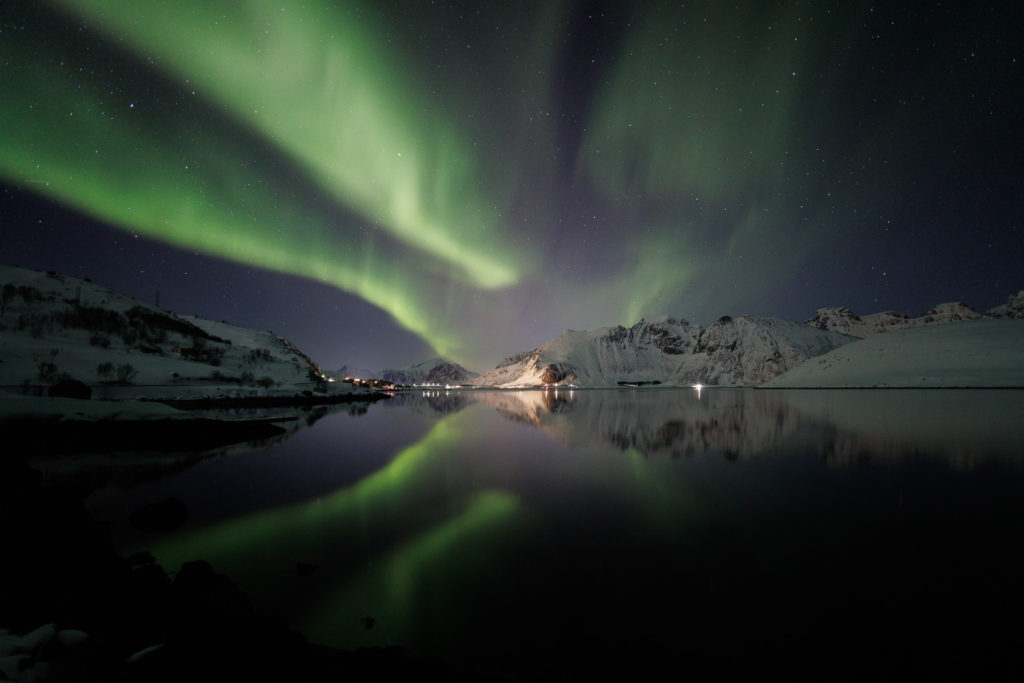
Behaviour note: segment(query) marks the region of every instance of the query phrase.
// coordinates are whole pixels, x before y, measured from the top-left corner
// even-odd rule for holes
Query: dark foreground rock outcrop
[[[457,670],[435,660],[419,657],[400,647],[342,651],[312,644],[277,618],[256,612],[240,589],[203,560],[188,562],[174,572],[166,571],[145,554],[122,559],[116,552],[104,527],[93,520],[81,501],[69,494],[42,486],[40,476],[19,457],[0,457],[0,514],[5,522],[5,560],[0,565],[0,636],[2,677],[14,680],[79,681],[230,681],[413,680],[417,679],[488,680],[478,674]]]

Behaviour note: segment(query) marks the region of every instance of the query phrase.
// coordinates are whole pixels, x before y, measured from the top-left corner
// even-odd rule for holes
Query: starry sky
[[[177,0],[8,0],[0,5],[0,262],[76,275],[175,311],[275,332],[293,341],[323,366],[396,367],[440,354],[482,372],[509,354],[534,348],[566,329],[592,329],[667,313],[706,325],[721,315],[769,315],[804,321],[820,306],[845,305],[860,313],[894,309],[916,316],[935,303],[960,299],[983,311],[1024,287],[1024,90],[1022,76],[1024,12],[1013,3],[723,2],[532,2]]]

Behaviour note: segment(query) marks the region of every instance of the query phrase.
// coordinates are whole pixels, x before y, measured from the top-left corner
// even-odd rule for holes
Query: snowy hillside
[[[743,317],[735,319],[724,317],[704,329],[685,320],[665,316],[651,321],[642,320],[629,328],[619,326],[591,331],[568,331],[531,353],[515,355],[473,382],[478,386],[515,387],[549,385],[573,385],[587,387],[610,387],[626,385],[671,384],[753,384],[775,376],[811,357],[826,352],[851,341],[850,337],[774,318]]]
[[[398,384],[407,385],[437,385],[441,386],[466,384],[478,377],[478,373],[470,371],[458,364],[439,358],[433,358],[416,364],[398,369],[384,369],[374,377]]]
[[[915,327],[877,335],[849,344],[808,362],[767,383],[765,387],[793,388],[814,387],[1024,387],[1024,320],[983,318],[940,325]]]
[[[367,380],[377,378],[378,374],[368,369],[353,366],[345,364],[330,374],[337,379],[351,378]]]
[[[54,394],[69,386],[88,385],[93,398],[189,398],[294,395],[317,388],[325,391],[317,364],[287,341],[273,334],[191,317],[183,317],[77,278],[0,265],[3,299],[0,308],[0,390],[10,394]]]

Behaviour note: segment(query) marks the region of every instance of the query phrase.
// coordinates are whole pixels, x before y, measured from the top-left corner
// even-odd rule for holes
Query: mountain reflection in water
[[[533,425],[569,448],[605,443],[623,450],[634,449],[646,456],[678,458],[713,452],[729,459],[747,458],[781,452],[785,447],[811,447],[833,465],[853,464],[866,458],[903,459],[926,454],[963,465],[991,457],[1019,460],[1024,439],[1024,392],[993,390],[804,390],[706,389],[701,390],[583,390],[474,392],[472,397],[510,419]]]
[[[637,390],[413,392],[371,407],[365,416],[328,415],[274,452],[197,465],[191,476],[165,481],[159,495],[174,494],[194,509],[213,490],[222,500],[217,517],[196,518],[172,534],[147,539],[122,535],[122,552],[148,548],[168,569],[200,557],[236,580],[261,609],[278,613],[314,641],[345,647],[398,643],[423,653],[528,679],[540,671],[572,678],[618,664],[638,671],[657,659],[749,667],[768,662],[836,675],[869,675],[884,663],[891,672],[964,675],[1005,664],[1017,632],[1000,628],[992,616],[1024,607],[1019,577],[1024,571],[1024,470],[1019,466],[1024,452],[1024,391],[774,391],[747,389]],[[309,494],[265,509],[226,510],[233,485],[267,493],[286,485]],[[310,576],[295,576],[295,563],[318,567]]]

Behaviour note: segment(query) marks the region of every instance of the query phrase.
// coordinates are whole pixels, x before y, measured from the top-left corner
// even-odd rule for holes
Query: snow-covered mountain
[[[847,307],[831,307],[818,309],[815,315],[805,323],[815,328],[830,330],[865,339],[876,334],[897,330],[980,318],[980,314],[962,302],[948,302],[936,305],[916,319],[900,312],[888,311],[863,316],[859,316]]]
[[[513,354],[473,382],[480,387],[522,387],[548,385],[572,385],[584,387],[607,387],[627,385],[748,385],[764,383],[795,368],[808,359],[824,355],[857,340],[897,331],[943,326],[981,319],[982,315],[959,301],[936,305],[915,319],[893,310],[859,317],[847,307],[823,308],[803,324],[775,318],[748,316],[733,318],[726,316],[704,328],[681,319],[666,316],[649,321],[643,320],[629,328],[618,326],[590,331],[569,330],[535,350]],[[1024,318],[1024,291],[985,313],[985,317]],[[999,382],[985,386],[1004,386]]]
[[[823,354],[853,341],[852,337],[831,331],[814,329],[798,323],[777,318],[744,316],[737,318],[723,317],[702,331],[692,354],[687,355],[673,378],[673,383],[689,385],[696,383],[709,384],[757,384],[777,376],[813,357]]]
[[[629,328],[618,326],[590,331],[568,331],[532,352],[512,356],[474,381],[477,386],[513,387],[547,385],[573,385],[591,387],[656,384],[750,384],[762,382],[781,373],[815,355],[819,355],[851,341],[852,337],[779,319],[746,316],[737,318],[724,317],[704,329],[683,319],[666,316],[649,321],[642,320]]]
[[[276,335],[194,317],[184,317],[77,278],[0,265],[0,387],[8,393],[52,393],[55,385],[72,379],[90,388],[93,398],[193,398],[283,395],[295,395],[316,387],[321,374],[317,365],[291,343]],[[348,388],[332,386],[333,394]]]
[[[365,380],[378,380],[410,386],[415,385],[456,385],[467,384],[479,375],[456,363],[437,357],[405,367],[374,370],[346,365],[329,374],[336,379],[355,378]]]
[[[466,384],[478,377],[478,373],[470,371],[458,364],[441,358],[437,357],[409,366],[397,369],[384,369],[374,376],[397,384],[410,385],[451,385]]]
[[[766,387],[790,388],[835,387],[1024,387],[1024,319],[1010,319],[987,318],[907,328],[862,339],[814,359],[766,383]]]
[[[473,383],[478,386],[535,386],[549,384],[574,384],[584,386],[616,386],[619,381],[653,383],[666,381],[678,366],[681,356],[696,345],[699,328],[684,320],[666,316],[652,321],[642,320],[629,328],[618,326],[589,331],[567,330],[559,337],[530,352],[519,353],[507,358],[493,370],[478,377]]]
[[[351,378],[367,380],[377,378],[378,374],[368,369],[352,366],[347,364],[342,366],[331,374],[337,379]]]

